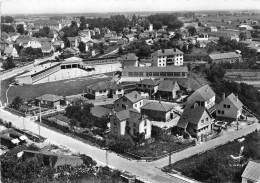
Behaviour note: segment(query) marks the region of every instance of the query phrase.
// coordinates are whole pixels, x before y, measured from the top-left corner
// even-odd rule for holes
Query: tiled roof
[[[179,67],[170,66],[166,67],[128,67],[124,68],[122,72],[188,72],[188,71],[187,67]]]
[[[58,101],[62,99],[63,99],[63,97],[51,94],[45,94],[43,95],[35,98],[39,100],[49,101],[53,102]]]
[[[151,54],[153,56],[164,56],[173,55],[182,54],[184,53],[177,49],[165,49],[163,50],[158,50]]]
[[[124,55],[121,56],[122,60],[138,60],[138,57],[133,54],[129,53],[130,54]]]
[[[195,91],[196,92],[198,92],[205,100],[206,101],[210,99],[211,98],[216,95],[214,91],[213,91],[209,85],[205,85]]]
[[[96,117],[100,118],[104,116],[109,115],[111,111],[112,110],[101,106],[94,106],[91,110],[91,114]]]
[[[186,106],[181,117],[180,118],[177,124],[178,127],[185,128],[187,127],[188,123],[197,124],[198,124],[204,112],[206,111],[210,117],[212,117],[211,116],[205,107],[198,106],[197,104],[193,105],[186,105]]]
[[[253,161],[249,161],[249,162],[246,167],[242,175],[242,178],[245,178],[253,182],[259,182],[260,180],[260,163],[255,162]]]
[[[158,91],[163,91],[172,92],[173,90],[177,91],[180,90],[178,83],[176,81],[166,80],[162,80],[159,85],[158,87]]]
[[[52,45],[49,43],[47,42],[42,44],[42,48],[40,49],[45,50],[50,50]]]
[[[165,103],[159,102],[151,102],[149,103],[148,103],[141,107],[141,109],[151,110],[158,111],[168,112],[169,111],[174,107],[170,105]]]
[[[77,38],[78,37],[67,37],[67,39],[71,42],[75,42]]]
[[[236,53],[237,52],[227,52],[229,53],[224,53],[210,54],[209,57],[213,60],[225,59],[232,58],[237,58],[241,57],[241,55]]]
[[[241,109],[243,106],[242,102],[237,98],[239,97],[236,97],[232,92],[231,94],[218,104],[219,105],[223,105],[221,104],[225,103],[226,100],[229,100],[237,109]]]
[[[130,101],[134,103],[144,98],[136,91],[132,91],[134,92],[129,93],[122,97],[125,97],[130,100]]]
[[[130,110],[131,111],[138,113],[139,112],[135,109],[133,108],[129,108],[131,109],[128,109],[121,111],[115,113],[116,117],[120,120],[118,121],[123,121],[129,118],[130,114]]]
[[[90,85],[86,87],[92,90],[104,90],[108,89],[115,90],[121,88],[122,88],[122,86],[113,82],[104,81],[100,81],[102,82],[95,83],[91,85]]]

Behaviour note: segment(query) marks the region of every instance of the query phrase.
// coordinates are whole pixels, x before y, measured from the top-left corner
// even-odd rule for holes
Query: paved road
[[[142,178],[151,182],[176,183],[184,183],[185,181],[179,179],[174,177],[170,177],[159,169],[169,164],[169,157],[164,158],[153,162],[144,162],[130,161],[116,154],[111,152],[108,156],[108,164],[112,167],[130,172]],[[61,134],[41,126],[41,127],[25,118],[25,123],[24,125],[26,129],[42,136],[62,145],[84,154],[86,154],[94,159],[99,163],[106,162],[105,151],[96,147],[89,145],[67,136]],[[252,125],[238,131],[235,131],[228,133],[221,137],[199,145],[190,148],[175,154],[171,155],[172,163],[212,148],[218,145],[240,137],[253,131],[257,128],[260,129],[260,124],[256,123]],[[0,116],[5,120],[10,121],[19,128],[23,128],[23,118],[14,115],[4,110],[0,109]]]

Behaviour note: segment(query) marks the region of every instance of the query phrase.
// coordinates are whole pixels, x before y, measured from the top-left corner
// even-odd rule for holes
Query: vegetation
[[[199,155],[195,155],[168,166],[164,169],[167,171],[171,171],[173,169],[180,172],[186,176],[191,177],[199,181],[204,182],[210,182],[214,183],[223,182],[241,182],[241,176],[245,167],[242,163],[241,166],[234,166],[238,163],[229,156],[231,155],[238,156],[241,147],[244,146],[243,158],[241,159],[241,163],[247,162],[250,159],[256,160],[260,160],[260,149],[255,147],[260,147],[260,133],[253,133],[245,136],[245,141],[239,143],[238,141],[234,141]]]
[[[1,27],[1,31],[3,32],[10,33],[15,32],[15,30],[13,26],[11,25],[2,24]]]
[[[2,67],[4,70],[8,70],[16,67],[16,66],[13,61],[11,57],[8,57],[3,63]]]
[[[16,28],[17,32],[21,34],[24,34],[25,28],[24,30],[24,25],[22,24],[18,24]]]

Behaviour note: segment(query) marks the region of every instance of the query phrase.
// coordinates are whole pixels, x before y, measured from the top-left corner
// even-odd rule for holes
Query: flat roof
[[[184,66],[185,67],[166,66],[168,67],[127,67],[122,70],[122,72],[188,72],[188,68]]]

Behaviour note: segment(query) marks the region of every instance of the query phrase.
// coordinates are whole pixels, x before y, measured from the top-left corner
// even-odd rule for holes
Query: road
[[[127,159],[117,155],[116,153],[110,152],[108,156],[108,163],[110,167],[119,169],[127,171],[150,182],[177,183],[188,183],[175,177],[171,177],[163,172],[159,169],[169,164],[169,157],[164,158],[153,162],[147,162],[131,161]],[[72,138],[56,132],[41,126],[40,127],[35,123],[25,118],[25,129],[33,132],[51,140],[61,145],[65,146],[81,153],[83,153],[91,157],[100,163],[104,164],[106,161],[106,151],[82,142]],[[199,153],[203,152],[212,148],[216,146],[238,138],[249,133],[253,132],[256,128],[260,129],[260,123],[256,123],[252,125],[238,131],[233,131],[229,133],[226,133],[222,136],[218,138],[184,150],[171,156],[171,162],[173,163],[180,160]],[[8,112],[1,109],[0,114],[1,118],[7,121],[11,121],[13,125],[19,128],[23,129],[23,118],[14,115]]]

